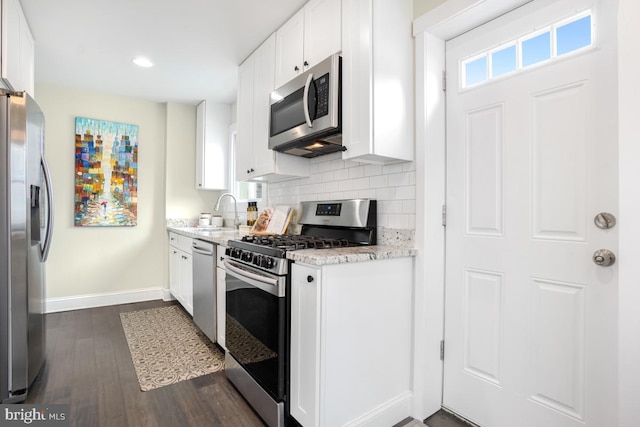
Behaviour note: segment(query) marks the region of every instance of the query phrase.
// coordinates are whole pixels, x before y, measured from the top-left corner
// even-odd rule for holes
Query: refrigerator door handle
[[[42,262],[47,261],[49,250],[50,250],[54,221],[54,204],[53,189],[51,183],[50,171],[45,156],[41,155],[41,164],[44,174],[43,173],[46,188],[47,200],[47,212],[48,216],[47,221],[47,226],[44,243],[42,249]]]

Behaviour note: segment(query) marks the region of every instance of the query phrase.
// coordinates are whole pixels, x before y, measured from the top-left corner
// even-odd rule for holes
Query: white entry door
[[[616,419],[617,331],[617,266],[598,266],[592,256],[597,249],[617,250],[617,228],[599,229],[593,219],[602,212],[617,215],[617,75],[615,2],[604,0],[536,0],[447,43],[447,193],[445,339],[443,406],[484,427],[613,427]],[[572,36],[572,32],[589,31],[594,40],[586,45]]]

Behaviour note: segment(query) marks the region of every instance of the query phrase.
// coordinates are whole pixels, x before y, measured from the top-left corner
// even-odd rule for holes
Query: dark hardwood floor
[[[70,426],[159,427],[211,426],[264,427],[263,423],[226,378],[223,371],[146,392],[140,390],[120,320],[119,313],[176,304],[159,301],[146,302],[50,314],[46,315],[47,327],[47,362],[35,383],[25,403],[46,404],[70,404]]]

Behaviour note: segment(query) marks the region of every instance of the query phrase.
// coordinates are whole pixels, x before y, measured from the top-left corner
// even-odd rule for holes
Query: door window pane
[[[557,55],[561,55],[591,45],[592,36],[591,35],[591,14],[582,18],[557,28],[556,36],[557,40]]]
[[[465,88],[482,82],[487,80],[487,59],[486,55],[476,59],[465,64]]]
[[[525,67],[547,60],[551,58],[551,34],[550,31],[543,33],[522,42],[522,66]]]
[[[492,61],[492,77],[500,76],[500,75],[515,71],[517,67],[517,50],[515,44],[506,48],[492,53],[491,57]]]

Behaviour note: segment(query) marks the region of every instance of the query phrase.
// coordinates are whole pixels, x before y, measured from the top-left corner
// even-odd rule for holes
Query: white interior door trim
[[[416,127],[417,211],[416,244],[419,249],[416,264],[414,376],[414,402],[412,416],[422,420],[439,409],[442,401],[442,363],[439,356],[439,343],[443,336],[444,324],[444,229],[439,220],[445,196],[445,107],[441,84],[444,67],[444,41],[462,33],[527,2],[523,0],[449,0],[414,21],[416,77]],[[640,91],[640,48],[637,43],[638,32],[635,18],[640,14],[640,4],[635,0],[618,0],[619,8],[619,116],[620,216],[619,313],[619,373],[619,427],[633,426],[640,417],[640,407],[636,404],[640,392],[640,336],[636,329],[640,321],[640,286],[636,286],[640,273],[640,264],[635,261],[640,254],[640,205],[636,184],[640,181],[640,149],[637,143],[640,138],[637,118],[640,113],[637,96]]]

